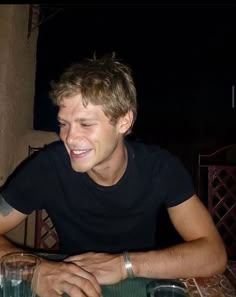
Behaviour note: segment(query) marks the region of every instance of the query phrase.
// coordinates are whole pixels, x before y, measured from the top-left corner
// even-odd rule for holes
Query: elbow
[[[213,268],[211,272],[211,275],[224,273],[227,267],[227,263],[228,259],[225,247],[223,245],[215,254],[213,266],[212,266]]]
[[[225,245],[223,241],[221,241],[221,245],[220,243],[218,253],[216,253],[217,257],[216,256],[216,261],[219,262],[218,265],[218,272],[216,273],[221,273],[225,272],[225,271],[227,267],[228,258],[226,249]]]
[[[205,265],[205,270],[204,277],[207,277],[215,275],[224,273],[227,267],[227,263],[228,259],[226,250],[224,245],[222,241],[220,244],[211,244],[210,254],[208,254],[208,263],[207,268]]]
[[[228,259],[226,251],[227,250],[223,247],[219,257],[217,261],[218,263],[219,261],[218,266],[218,271],[215,273],[224,273],[227,267],[227,263]]]

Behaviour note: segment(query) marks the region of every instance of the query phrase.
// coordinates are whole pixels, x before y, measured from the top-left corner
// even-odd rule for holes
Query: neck
[[[95,169],[91,170],[88,174],[97,184],[104,186],[111,186],[115,184],[120,180],[124,173],[127,167],[128,159],[127,149],[126,148],[124,144],[123,144],[121,149],[119,151],[116,156],[111,159],[103,168]]]

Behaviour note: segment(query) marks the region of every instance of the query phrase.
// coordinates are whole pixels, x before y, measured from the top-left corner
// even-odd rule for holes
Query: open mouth
[[[91,150],[92,149],[83,149],[79,150],[72,150],[70,151],[70,155],[73,159],[77,159],[82,158],[88,155]]]

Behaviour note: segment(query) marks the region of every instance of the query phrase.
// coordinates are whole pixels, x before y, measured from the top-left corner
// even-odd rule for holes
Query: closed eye
[[[81,126],[84,127],[89,127],[95,125],[93,124],[89,124],[81,123]]]
[[[58,125],[61,129],[62,128],[66,126],[66,123],[63,123],[59,122]]]

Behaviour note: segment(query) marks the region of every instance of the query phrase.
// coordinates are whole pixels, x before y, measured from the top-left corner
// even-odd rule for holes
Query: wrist
[[[134,274],[132,262],[131,262],[129,254],[127,251],[124,251],[123,254],[124,263],[124,267],[126,272],[126,277],[129,278],[134,278],[135,276]]]

